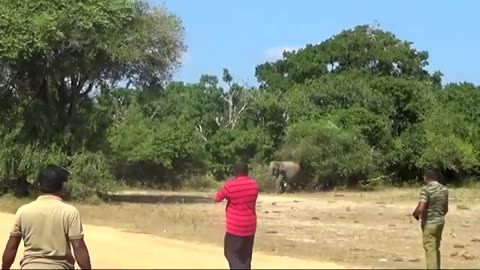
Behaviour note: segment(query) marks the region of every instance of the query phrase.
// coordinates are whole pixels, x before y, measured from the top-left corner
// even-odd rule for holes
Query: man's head
[[[40,171],[37,177],[37,181],[40,192],[44,194],[49,194],[60,195],[63,188],[63,184],[68,180],[69,172],[62,168],[58,166],[54,165],[48,165]]]
[[[235,177],[246,176],[248,176],[248,166],[247,164],[242,162],[237,162],[239,163],[234,164],[233,169],[234,169],[234,173]]]
[[[439,176],[438,175],[437,171],[432,169],[427,169],[426,171],[425,169],[424,175],[423,177],[425,182],[428,183],[432,181],[438,181]]]

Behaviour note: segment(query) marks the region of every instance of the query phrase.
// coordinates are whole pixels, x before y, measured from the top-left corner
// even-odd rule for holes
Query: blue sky
[[[382,28],[393,32],[398,38],[413,41],[416,48],[429,51],[430,57],[429,70],[441,70],[444,74],[444,82],[468,81],[480,84],[478,64],[480,60],[480,1],[470,0],[445,1],[439,0],[405,0],[399,1],[377,0],[339,0],[331,1],[309,0],[150,0],[158,4],[164,3],[166,7],[182,19],[186,32],[186,41],[188,48],[181,67],[175,75],[175,79],[194,82],[203,74],[221,75],[222,67],[227,67],[237,81],[253,85],[257,83],[254,74],[256,65],[278,58],[283,50],[302,47],[309,43],[318,43],[345,29],[361,24],[370,24],[376,20]]]

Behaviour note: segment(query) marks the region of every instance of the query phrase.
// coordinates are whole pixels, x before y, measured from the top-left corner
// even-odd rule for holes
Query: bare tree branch
[[[201,124],[199,124],[198,126],[197,124],[196,130],[204,141],[205,141],[206,143],[207,139],[203,132],[203,128]]]

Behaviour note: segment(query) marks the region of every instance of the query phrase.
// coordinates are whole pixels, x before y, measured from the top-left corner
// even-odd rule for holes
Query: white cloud
[[[297,50],[301,47],[299,46],[280,46],[278,47],[268,48],[264,53],[265,56],[268,61],[275,61],[283,58],[283,52],[286,51],[290,51]]]

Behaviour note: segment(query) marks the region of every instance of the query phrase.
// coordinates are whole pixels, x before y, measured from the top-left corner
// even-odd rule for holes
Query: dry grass
[[[276,196],[261,194],[258,204],[258,230],[255,249],[272,254],[331,261],[346,264],[374,267],[411,268],[424,268],[420,229],[418,223],[410,218],[410,214],[415,206],[419,190],[407,189],[393,189],[377,192],[346,192],[303,194]],[[110,226],[132,231],[154,234],[170,238],[223,245],[224,204],[214,205],[210,202],[211,193],[183,193],[163,192],[150,196],[123,198],[132,201],[141,199],[142,203],[115,203],[96,205],[77,204],[85,222],[94,225]],[[480,259],[480,242],[471,240],[480,238],[480,226],[476,225],[480,220],[479,189],[451,189],[450,194],[452,203],[447,220],[442,247],[444,266],[448,268],[475,268],[479,263],[477,259],[467,260],[463,253]],[[23,201],[13,200],[9,198],[0,198],[0,208],[5,211],[14,212]],[[459,210],[461,205],[468,205],[468,210]]]

